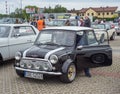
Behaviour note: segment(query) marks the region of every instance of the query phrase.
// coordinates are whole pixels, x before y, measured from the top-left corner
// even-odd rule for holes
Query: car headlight
[[[51,55],[50,57],[50,61],[52,64],[56,64],[58,61],[58,57],[55,55]]]
[[[17,60],[20,60],[22,56],[21,52],[17,52],[15,56],[16,61]]]
[[[23,61],[21,64],[20,62],[20,67],[24,68],[25,67],[25,63]]]
[[[34,65],[35,69],[39,70],[41,66],[38,64],[36,64]]]
[[[31,63],[27,63],[27,68],[31,69],[33,65]]]

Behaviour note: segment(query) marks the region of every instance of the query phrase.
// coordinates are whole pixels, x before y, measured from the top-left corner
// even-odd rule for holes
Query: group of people
[[[33,19],[34,20],[30,21],[30,24],[36,27],[39,31],[43,29],[44,27],[45,29],[45,17],[41,17],[39,20]]]

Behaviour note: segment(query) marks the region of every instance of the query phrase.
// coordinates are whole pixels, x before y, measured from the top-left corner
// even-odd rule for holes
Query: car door
[[[0,55],[3,60],[3,61],[9,59],[9,51],[8,47],[9,35],[11,30],[11,26],[1,25],[0,26]]]
[[[105,43],[106,44],[102,43],[101,46],[96,39],[94,32],[90,30],[86,30],[88,31],[84,31],[84,34],[80,41],[81,43],[79,47],[78,46],[76,51],[77,61],[77,66],[81,68],[89,68],[87,67],[91,68],[103,66],[108,66],[112,64],[112,51],[109,45]]]
[[[16,52],[18,51],[22,51],[31,46],[35,40],[36,36],[36,33],[32,27],[33,26],[14,26],[11,34],[11,38],[9,40],[9,44],[10,58],[14,58]]]

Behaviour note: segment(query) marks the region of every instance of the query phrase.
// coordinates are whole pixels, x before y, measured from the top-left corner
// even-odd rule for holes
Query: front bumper
[[[37,73],[50,75],[62,75],[62,73],[60,72],[52,72],[42,71],[34,70],[26,69],[18,67],[15,67],[15,69],[19,71],[23,71],[24,73],[24,71],[29,72]]]

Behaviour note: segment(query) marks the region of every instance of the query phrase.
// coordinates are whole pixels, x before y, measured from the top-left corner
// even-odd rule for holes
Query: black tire
[[[70,83],[75,79],[76,75],[76,67],[74,63],[71,63],[67,68],[66,74],[65,72],[64,74],[60,76],[60,80],[65,83]]]
[[[120,33],[117,33],[118,37],[120,34]]]
[[[17,75],[20,77],[24,77],[24,73],[21,71],[16,70]]]
[[[110,40],[115,40],[115,31],[110,38]]]

